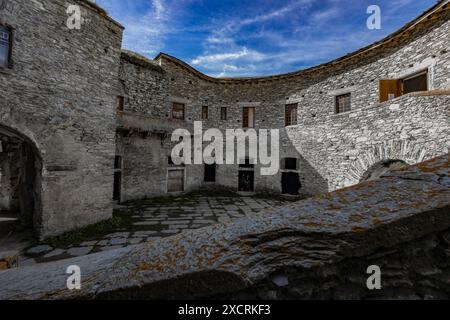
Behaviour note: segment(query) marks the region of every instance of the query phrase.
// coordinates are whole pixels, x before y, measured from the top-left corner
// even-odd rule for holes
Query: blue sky
[[[153,59],[161,51],[177,57],[208,75],[223,77],[268,75],[294,71],[323,63],[351,52],[382,38],[411,20],[436,3],[436,0],[97,0],[98,4],[109,12],[111,16],[125,26],[124,47]],[[366,21],[369,16],[366,12],[369,5],[379,5],[382,13],[382,30],[369,30],[366,26]]]

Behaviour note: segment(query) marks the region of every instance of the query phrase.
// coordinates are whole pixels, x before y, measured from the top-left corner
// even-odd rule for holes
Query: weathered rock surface
[[[375,181],[368,182],[260,214],[256,214],[230,223],[187,232],[168,238],[148,242],[135,247],[105,252],[58,262],[0,272],[0,299],[134,298],[254,297],[261,298],[361,298],[370,297],[365,284],[367,276],[365,268],[376,262],[384,266],[385,285],[376,297],[439,298],[450,296],[450,195],[449,156],[446,155],[418,165],[392,172]],[[66,267],[77,264],[82,269],[82,289],[78,291],[66,290]]]

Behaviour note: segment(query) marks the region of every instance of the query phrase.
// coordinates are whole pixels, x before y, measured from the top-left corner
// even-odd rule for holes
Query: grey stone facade
[[[34,199],[34,228],[38,236],[45,237],[94,223],[112,217],[112,205],[111,198],[113,178],[112,173],[115,150],[115,108],[122,32],[123,28],[105,15],[103,11],[85,1],[43,0],[38,1],[20,0],[8,0],[0,12],[0,23],[12,28],[12,43],[11,68],[0,68],[0,128],[3,136],[16,137],[31,148],[36,159],[30,164],[34,181],[27,181],[28,185],[35,184],[34,190],[27,193],[23,198]],[[66,25],[67,15],[66,11],[69,4],[79,4],[84,22],[80,30],[69,30]]]

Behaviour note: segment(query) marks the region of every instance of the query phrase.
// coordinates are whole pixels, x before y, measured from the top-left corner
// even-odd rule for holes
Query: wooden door
[[[168,183],[168,188],[167,188],[169,193],[176,192],[183,192],[184,190],[184,169],[179,169],[181,170],[169,170],[168,173],[168,178],[167,185]]]

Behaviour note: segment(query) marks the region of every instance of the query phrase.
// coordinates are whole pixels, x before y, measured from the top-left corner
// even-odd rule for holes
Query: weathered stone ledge
[[[117,116],[117,127],[121,130],[136,130],[142,132],[156,133],[167,134],[171,134],[175,130],[180,128],[180,127],[189,129],[193,128],[193,124],[189,122],[185,121],[169,119],[167,120],[162,119],[140,114],[125,112],[120,112]]]
[[[306,273],[325,267],[332,267],[349,260],[372,256],[381,250],[389,250],[450,228],[450,197],[449,154],[427,162],[393,172],[376,181],[368,182],[287,206],[281,209],[266,212],[225,224],[188,232],[172,237],[146,243],[133,248],[128,248],[27,268],[7,270],[0,273],[0,299],[59,299],[82,298],[142,298],[215,297],[245,290],[272,277],[283,270],[301,270]],[[79,265],[82,271],[82,291],[68,291],[66,287],[66,268],[70,265]],[[446,277],[449,270],[441,271],[441,277]]]

